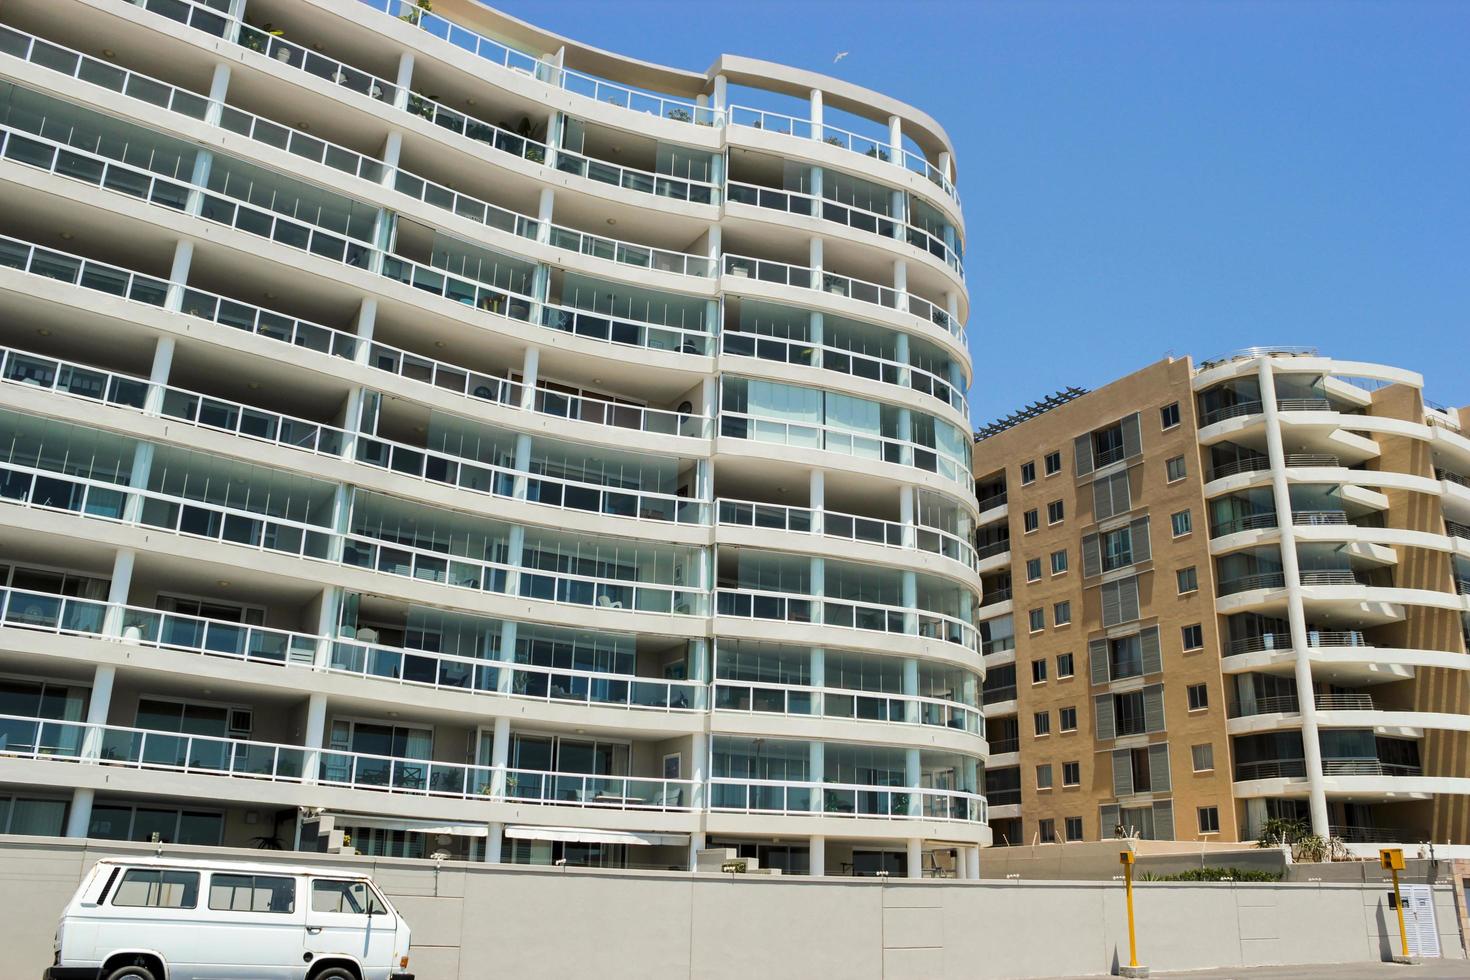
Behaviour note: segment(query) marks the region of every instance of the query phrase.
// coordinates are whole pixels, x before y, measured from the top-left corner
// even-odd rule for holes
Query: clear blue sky
[[[1470,0],[1160,2],[1097,0],[746,0],[728,5],[665,0],[494,0],[491,5],[560,33],[626,54],[701,72],[723,51],[810,68],[891,94],[930,112],[954,138],[966,215],[971,347],[977,365],[972,414],[978,424],[1068,384],[1094,387],[1172,351],[1204,357],[1249,344],[1316,345],[1338,356],[1392,363],[1423,372],[1432,400],[1470,405]]]

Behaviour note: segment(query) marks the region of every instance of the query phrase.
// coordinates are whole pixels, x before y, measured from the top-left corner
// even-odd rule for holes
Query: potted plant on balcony
[[[686,109],[682,107],[676,107],[669,110],[666,117],[674,121],[687,122],[691,121],[692,117],[691,113]]]
[[[400,19],[404,21],[415,25],[419,24],[422,13],[428,12],[432,12],[432,0],[416,0],[416,5],[408,9],[404,14],[400,15]]]

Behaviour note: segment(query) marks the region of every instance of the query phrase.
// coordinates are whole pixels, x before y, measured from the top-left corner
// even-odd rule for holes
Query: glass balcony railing
[[[900,549],[910,547],[949,558],[973,569],[978,561],[971,545],[963,538],[950,532],[923,525],[912,525],[907,528],[912,544],[906,544],[905,526],[901,523],[834,512],[749,501],[721,498],[718,502],[718,520],[721,525],[753,527],[807,534],[820,533],[824,536]]]
[[[506,769],[504,798],[516,802],[620,810],[686,812],[693,809],[694,791],[698,784],[691,780],[653,779],[624,776]]]
[[[708,356],[713,351],[713,339],[702,327],[690,328],[647,321],[611,313],[544,303],[540,305],[541,325],[557,331],[622,346]]]
[[[177,211],[182,211],[186,208],[192,186],[186,182],[127,165],[0,125],[0,156],[7,160]]]
[[[723,273],[736,279],[746,278],[804,289],[812,289],[870,304],[909,312],[931,323],[962,341],[966,338],[964,327],[943,309],[913,294],[901,294],[894,288],[805,267],[726,253],[723,258]]]
[[[872,819],[927,820],[983,823],[986,819],[986,800],[982,795],[953,790],[837,783],[713,777],[710,781],[710,811],[809,816],[815,812],[822,815]]]
[[[788,593],[742,588],[720,587],[716,593],[716,615],[733,618],[767,620],[929,638],[978,651],[978,634],[974,627],[959,618],[926,610],[798,593]]]
[[[982,734],[984,719],[978,707],[944,699],[889,693],[722,679],[714,682],[714,708],[718,710],[846,719],[883,723],[909,724],[956,729],[972,734]]]
[[[553,225],[550,230],[549,245],[584,255],[634,267],[692,277],[709,278],[715,276],[719,261],[713,258],[649,247]]]
[[[720,200],[719,185],[691,177],[651,172],[616,164],[563,149],[557,150],[556,169],[598,182],[656,196],[703,204],[718,204]]]
[[[722,350],[725,354],[754,357],[764,360],[808,366],[913,390],[938,399],[962,414],[968,416],[968,405],[963,393],[951,386],[947,379],[917,366],[866,353],[828,345],[816,345],[803,341],[726,329],[722,334]]]
[[[305,634],[76,597],[14,589],[0,590],[0,626],[103,639],[109,618],[114,618],[120,643],[232,659],[266,666],[323,670],[402,685],[533,700],[666,711],[700,710],[705,704],[705,685],[694,682],[481,659],[388,645],[362,639]],[[325,650],[325,659],[316,667],[319,652]]]
[[[1290,633],[1267,632],[1255,636],[1243,637],[1229,642],[1227,656],[1257,652],[1288,651],[1294,648]],[[1308,629],[1308,645],[1313,648],[1336,647],[1366,647],[1370,645],[1367,641],[1363,632],[1356,630],[1339,631]]]
[[[834,453],[911,467],[939,475],[970,490],[974,482],[964,463],[923,445],[894,438],[819,424],[762,418],[736,411],[721,411],[720,435],[725,438],[750,440]]]

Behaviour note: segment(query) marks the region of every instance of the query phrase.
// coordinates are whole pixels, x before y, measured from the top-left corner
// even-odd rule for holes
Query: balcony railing
[[[713,339],[702,326],[691,328],[636,319],[630,314],[623,316],[614,313],[589,310],[543,302],[540,306],[540,325],[557,331],[625,347],[672,351],[683,354],[708,355],[712,353]]]
[[[976,734],[983,732],[983,716],[978,708],[948,699],[827,687],[719,679],[714,682],[714,708],[718,710],[846,719],[883,723],[910,724],[954,729]]]
[[[989,739],[988,744],[992,755],[997,755],[1015,752],[1019,751],[1019,738],[1011,737],[1012,738],[994,739]],[[991,797],[993,803],[995,797]]]
[[[1269,458],[1264,454],[1230,461],[1211,468],[1210,479],[1215,480],[1228,476],[1243,473],[1263,472],[1270,468]],[[1330,454],[1286,454],[1283,461],[1287,467],[1341,467],[1341,458]]]
[[[1286,696],[1258,697],[1248,703],[1236,701],[1230,704],[1230,717],[1243,717],[1267,714],[1297,714],[1300,710],[1300,703],[1296,695]]]
[[[815,533],[820,519],[820,532],[824,536],[900,549],[911,546],[905,544],[905,526],[900,522],[851,515],[837,512],[722,498],[718,502],[718,520],[721,525],[765,528],[798,533]],[[948,531],[917,524],[909,527],[913,548],[949,558],[973,569],[977,561],[973,549],[965,539]]]
[[[1447,519],[1445,519],[1445,531],[1448,536],[1466,539],[1470,539],[1470,525]]]
[[[1009,540],[993,542],[977,547],[976,551],[977,557],[981,560],[1003,554],[1010,550],[1010,544]]]
[[[1006,491],[1001,492],[978,499],[977,504],[979,511],[982,513],[995,508],[1006,505],[1008,501],[1008,495]]]
[[[633,267],[694,277],[707,278],[715,276],[718,268],[718,259],[651,247],[591,234],[557,225],[551,225],[549,243],[555,247]]]
[[[796,593],[785,593],[741,588],[719,587],[716,594],[716,615],[735,618],[769,620],[929,638],[977,650],[977,633],[973,626],[956,617],[920,609]]]
[[[1322,763],[1323,775],[1354,776],[1423,776],[1422,766],[1389,763],[1374,759],[1335,759],[1323,758]]]
[[[1470,477],[1461,474],[1453,471],[1437,467],[1434,472],[1436,479],[1449,482],[1463,487],[1470,488]]]
[[[891,287],[806,267],[727,253],[723,259],[723,274],[736,278],[747,278],[805,289],[812,289],[882,307],[907,311],[934,324],[942,330],[961,340],[965,339],[965,328],[946,311],[917,295],[908,293],[906,303],[899,292]]]
[[[1455,584],[1456,590],[1459,595],[1470,595],[1470,578],[1455,576]]]
[[[556,152],[556,169],[601,183],[653,195],[701,204],[716,205],[720,203],[720,188],[712,182],[688,176],[651,172],[621,165],[576,153],[563,148]]]
[[[1350,523],[1345,511],[1339,510],[1309,510],[1297,511],[1293,510],[1292,515],[1292,523],[1297,526],[1344,526]]]
[[[1211,538],[1220,537],[1249,530],[1259,530],[1277,528],[1277,517],[1275,512],[1239,516],[1211,525]]]
[[[1306,779],[1305,761],[1301,759],[1287,759],[1257,762],[1236,762],[1234,780],[1239,781],[1270,779]]]
[[[726,438],[743,439],[835,453],[905,466],[937,474],[969,489],[972,480],[965,468],[965,464],[930,447],[885,436],[858,432],[818,423],[795,422],[757,417],[742,412],[724,411],[721,415],[720,435]]]
[[[1292,650],[1292,639],[1289,633],[1265,633],[1260,635],[1232,640],[1228,648],[1230,655],[1280,650],[1287,651]],[[1369,646],[1362,631],[1329,631],[1308,629],[1308,645],[1313,648],[1344,647],[1364,647]]]
[[[1368,584],[1366,580],[1353,571],[1344,569],[1324,569],[1320,570],[1305,570],[1300,572],[1300,581],[1303,586],[1332,586]]]
[[[966,822],[985,822],[985,800],[983,796],[962,791],[839,783],[713,777],[710,781],[710,811],[809,816],[815,812],[822,815],[872,819],[927,820]]]
[[[1018,806],[1021,802],[1021,789],[1010,789],[1008,790],[993,790],[987,791],[986,795],[988,806],[992,808],[1004,806]]]
[[[356,790],[431,797],[526,802],[622,810],[690,811],[693,781],[506,769],[501,792],[496,792],[495,768],[293,745],[6,715],[0,715],[0,756],[203,775],[227,776],[299,784],[313,783]]]
[[[1278,410],[1291,412],[1310,411],[1332,411],[1333,407],[1330,401],[1323,397],[1311,397],[1307,398],[1286,398],[1278,400]]]
[[[1258,414],[1263,411],[1262,403],[1258,400],[1253,400],[1220,407],[1202,414],[1199,420],[1199,426],[1203,428],[1229,419]]]
[[[1017,690],[1015,684],[996,687],[982,687],[982,705],[988,706],[992,704],[1003,703],[1016,700]]]
[[[1221,596],[1262,589],[1277,589],[1285,587],[1284,573],[1278,572],[1272,572],[1245,576],[1234,579],[1220,581],[1219,590]]]
[[[1376,844],[1410,843],[1424,840],[1428,835],[1422,831],[1416,831],[1403,828],[1383,828],[1347,825],[1331,825],[1328,830],[1331,836],[1347,843]]]
[[[480,659],[381,644],[365,636],[321,636],[241,624],[141,607],[24,590],[0,590],[0,626],[92,638],[279,667],[323,670],[403,685],[483,695],[659,711],[695,710],[704,707],[705,685],[693,682]],[[105,629],[110,618],[116,623],[117,636],[109,637]],[[321,650],[326,658],[316,667]]]
[[[1009,586],[994,588],[987,588],[983,590],[981,605],[983,607],[1008,601],[1013,598],[1013,589]]]
[[[1375,709],[1372,695],[1367,693],[1321,693],[1316,695],[1314,699],[1317,709],[1324,711],[1348,711],[1363,710],[1370,711]]]

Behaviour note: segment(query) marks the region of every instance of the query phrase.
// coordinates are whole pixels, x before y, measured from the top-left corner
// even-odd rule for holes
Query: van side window
[[[319,912],[353,914],[384,915],[387,910],[374,892],[362,881],[338,880],[313,880],[312,891],[312,911]]]
[[[112,900],[112,905],[120,907],[147,907],[185,909],[197,908],[200,875],[196,872],[158,870],[130,869],[125,872]]]
[[[242,874],[216,873],[211,876],[209,908],[215,910],[244,912],[291,913],[295,911],[295,878]]]

